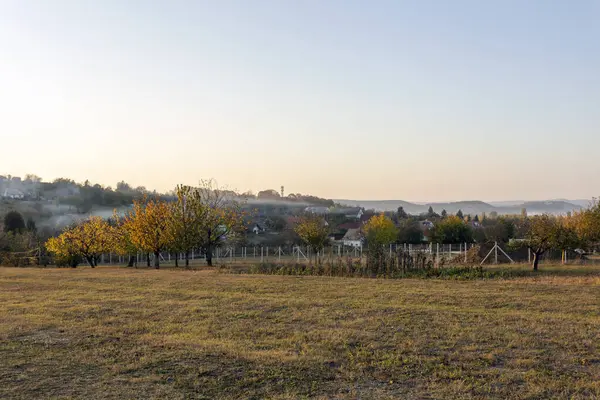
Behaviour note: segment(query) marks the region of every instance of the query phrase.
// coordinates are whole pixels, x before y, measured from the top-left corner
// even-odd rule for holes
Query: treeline
[[[24,178],[8,175],[9,176],[0,175],[0,196],[13,199],[38,201],[47,200],[74,207],[78,213],[87,213],[96,207],[107,207],[114,208],[132,205],[134,200],[138,200],[145,196],[149,196],[166,200],[173,200],[176,194],[173,190],[163,193],[149,190],[143,186],[133,186],[124,181],[118,182],[115,187],[91,183],[89,180],[79,183],[67,178],[58,178],[50,182],[45,182],[38,175],[28,174]],[[260,200],[271,203],[277,203],[281,201],[296,203],[300,205],[305,204],[330,207],[335,204],[332,200],[320,198],[315,196],[294,193],[283,196],[278,192],[271,189],[260,191],[256,195],[251,192],[240,193],[236,191],[222,189],[223,194],[236,198],[241,201],[246,200]]]
[[[415,218],[407,215],[400,210],[392,217],[383,214],[377,219],[371,219],[363,229],[370,252],[375,253],[385,244],[410,242],[411,237],[416,241],[422,241],[422,234],[428,234],[432,243],[498,242],[507,243],[513,248],[529,248],[533,256],[532,261],[533,269],[537,270],[541,256],[550,250],[586,252],[584,251],[595,251],[600,243],[600,203],[594,201],[588,208],[561,216],[554,216],[548,214],[529,216],[524,212],[519,216],[495,216],[495,218],[462,216],[460,212],[455,216],[442,215],[429,217],[435,222],[426,230],[421,229],[419,217]]]
[[[129,255],[129,265],[132,265],[138,252],[154,255],[154,266],[159,269],[161,252],[166,251],[185,255],[185,264],[189,266],[189,255],[195,249],[200,249],[205,252],[208,265],[212,265],[213,250],[224,241],[233,241],[245,232],[244,212],[238,202],[224,191],[212,186],[212,182],[205,182],[202,187],[178,186],[175,191],[175,199],[171,201],[147,195],[140,200],[134,200],[133,208],[123,216],[115,215],[110,219],[106,220],[99,217],[91,217],[80,223],[66,228],[59,236],[49,239],[46,244],[47,250],[54,255],[57,264],[75,267],[84,260],[92,267],[96,266],[101,255],[107,253]]]

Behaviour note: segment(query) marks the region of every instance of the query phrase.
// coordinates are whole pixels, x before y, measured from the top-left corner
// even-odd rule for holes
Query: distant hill
[[[500,214],[520,214],[522,209],[525,208],[529,214],[541,214],[545,213],[558,214],[563,214],[581,209],[588,205],[589,201],[583,200],[579,200],[572,202],[565,200],[531,201],[512,201],[500,202],[466,201],[417,204],[401,200],[365,200],[367,201],[358,200],[336,199],[336,203],[344,204],[349,206],[362,207],[366,209],[373,209],[377,211],[395,211],[398,207],[402,206],[407,213],[415,215],[427,212],[430,206],[438,213],[445,209],[449,214],[455,214],[459,209],[465,214],[475,215],[476,214],[489,213],[494,211]]]

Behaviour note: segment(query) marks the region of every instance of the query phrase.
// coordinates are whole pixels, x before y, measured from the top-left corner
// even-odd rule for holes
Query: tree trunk
[[[131,255],[129,255],[128,265],[126,266],[131,267],[133,267],[135,262],[135,256]]]
[[[208,245],[206,251],[206,256],[207,266],[212,266],[212,245]]]
[[[85,258],[88,263],[90,267],[94,268],[94,261],[93,256],[86,255]]]
[[[150,267],[151,265],[150,257],[150,253],[148,253],[146,254],[147,258],[147,267]]]
[[[179,254],[177,251],[175,254],[175,267],[179,267],[179,262],[178,264],[179,258]]]
[[[538,269],[539,260],[541,253],[539,252],[533,252],[533,271],[537,271]]]
[[[159,269],[159,262],[160,252],[155,252],[154,254],[155,258],[154,261],[154,265],[155,269]]]
[[[186,251],[185,254],[185,266],[188,267],[189,267],[189,251]]]

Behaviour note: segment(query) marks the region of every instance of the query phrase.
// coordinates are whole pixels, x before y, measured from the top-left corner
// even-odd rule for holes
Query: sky
[[[272,188],[330,198],[425,201],[589,198],[600,195],[596,183],[600,167],[600,0],[465,1],[241,0],[182,1],[0,0],[0,174],[24,175],[33,172],[48,181],[60,176],[114,186],[119,180],[164,191],[179,183],[194,184],[204,178],[213,178],[221,185],[242,191]]]

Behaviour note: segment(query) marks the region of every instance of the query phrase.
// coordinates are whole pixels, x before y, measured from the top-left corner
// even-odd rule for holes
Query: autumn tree
[[[430,233],[433,241],[440,243],[457,243],[472,242],[472,233],[468,224],[461,218],[457,216],[450,216],[437,223]]]
[[[201,241],[205,220],[208,216],[208,208],[203,201],[202,190],[188,186],[179,185],[175,190],[177,200],[172,204],[171,222],[170,226],[172,233],[172,242],[171,249],[179,253],[183,253],[185,258],[185,266],[189,266],[190,253]],[[175,261],[177,267],[178,259],[176,255]]]
[[[529,248],[533,256],[532,266],[534,271],[537,271],[540,258],[543,254],[549,250],[559,248],[563,246],[568,234],[565,230],[564,226],[558,218],[547,214],[543,214],[527,218],[525,237],[521,243]]]
[[[97,262],[101,254],[110,252],[113,246],[113,238],[112,227],[104,220],[100,217],[94,216],[81,223],[68,228],[57,237],[49,239],[46,244],[47,249],[61,258],[69,261],[72,267],[75,259],[79,256],[85,259],[92,268],[97,267]]]
[[[112,250],[119,255],[128,257],[127,267],[133,267],[137,262],[137,254],[139,250],[134,244],[131,237],[131,233],[124,224],[125,219],[120,217],[115,210],[113,217],[108,222],[113,229],[109,232],[113,235],[112,242]]]
[[[50,237],[45,244],[46,249],[55,255],[57,265],[66,264],[75,269],[80,262],[81,256],[77,248],[75,243],[70,240],[69,235],[65,232],[57,237]]]
[[[569,223],[572,228],[580,239],[583,245],[587,246],[596,244],[600,242],[600,204],[595,198],[589,207],[583,210],[574,212],[569,219]]]
[[[377,246],[388,245],[395,242],[398,234],[397,229],[392,220],[383,214],[373,216],[369,219],[362,229],[369,245],[369,246],[373,245]]]
[[[314,253],[316,258],[318,252],[322,250],[327,243],[328,237],[329,229],[323,218],[315,214],[307,214],[299,218],[294,230],[300,238]]]
[[[172,231],[170,228],[172,210],[172,206],[165,201],[157,198],[151,199],[147,197],[140,201],[134,201],[133,206],[133,210],[127,213],[123,219],[123,224],[122,228],[126,230],[134,247],[141,250],[141,251],[154,254],[154,266],[158,269],[160,265],[160,253],[171,246],[173,240]]]
[[[395,242],[398,236],[398,232],[396,227],[392,220],[383,214],[372,216],[363,227],[362,231],[365,237],[368,250],[367,257],[367,266],[374,272],[378,271],[387,264],[385,247]]]
[[[201,181],[200,188],[196,189],[200,200],[198,207],[202,208],[203,213],[198,225],[197,235],[198,245],[205,250],[207,265],[212,267],[212,260],[214,249],[226,240],[233,240],[238,236],[243,234],[246,229],[246,224],[244,220],[245,213],[242,209],[241,204],[230,194],[231,192],[221,188],[212,180]]]

